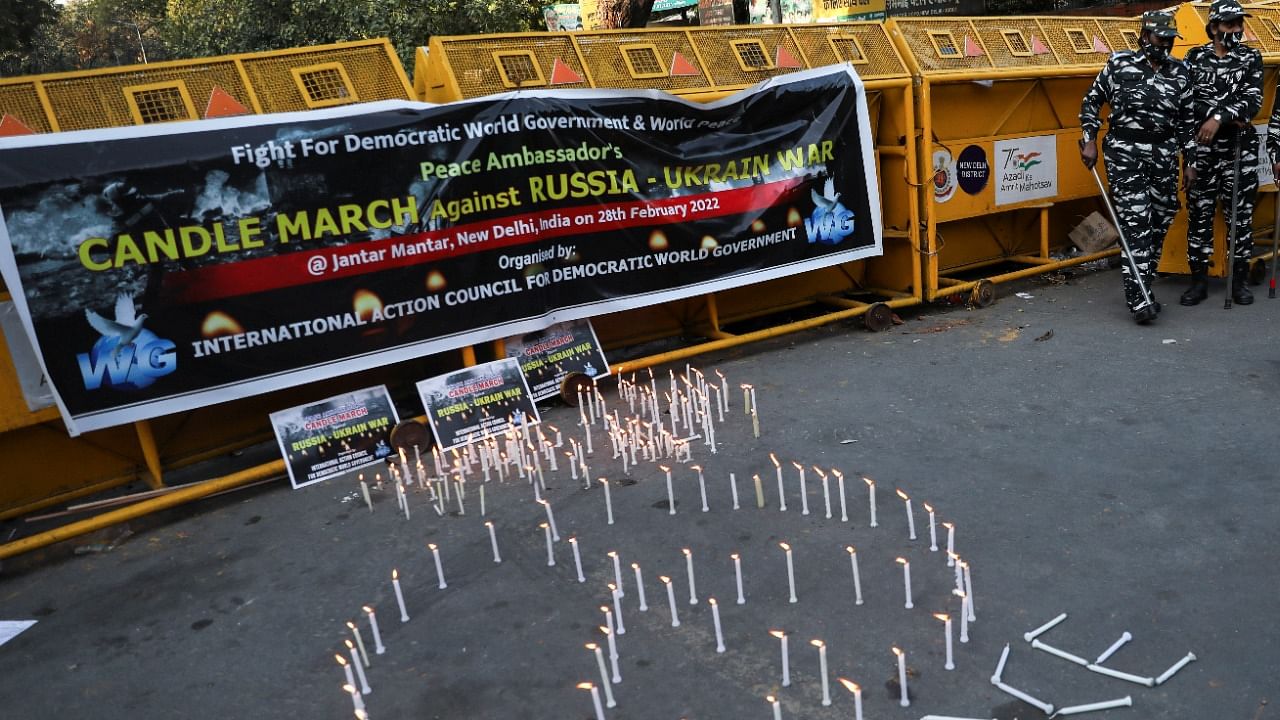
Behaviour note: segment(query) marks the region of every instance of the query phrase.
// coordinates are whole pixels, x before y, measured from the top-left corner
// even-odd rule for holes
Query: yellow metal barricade
[[[380,39],[286,50],[36,76],[0,79],[0,134],[67,131],[253,113],[295,111],[367,101],[413,98],[412,89],[389,41]],[[24,514],[142,478],[158,488],[165,471],[268,438],[267,414],[277,409],[307,401],[328,390],[346,389],[351,381],[309,386],[68,438],[55,407],[30,412],[24,400],[5,338],[0,335],[0,458],[4,459],[0,485],[0,519]],[[377,383],[388,380],[385,373],[361,375]],[[11,298],[0,283],[0,302]]]
[[[416,55],[414,78],[417,97],[432,102],[445,102],[523,88],[605,88],[660,89],[691,100],[710,102],[773,76],[804,68],[850,61],[865,82],[877,155],[885,229],[884,256],[760,284],[596,319],[596,330],[605,346],[614,347],[674,336],[705,340],[671,353],[627,362],[630,369],[861,315],[872,328],[882,328],[892,321],[891,309],[921,302],[918,183],[912,139],[915,133],[911,79],[896,48],[878,22],[822,25],[685,28],[443,37],[434,37]],[[817,303],[835,308],[834,312],[736,335],[725,331],[723,326]]]
[[[1064,259],[1069,228],[1100,207],[1096,183],[1078,160],[1079,108],[1084,93],[1113,50],[1137,47],[1139,26],[1128,18],[1043,17],[895,18],[885,24],[916,78],[920,175],[932,179],[923,200],[925,300],[968,292],[979,305],[994,299],[992,283],[1015,279],[1115,254],[1116,249]]]

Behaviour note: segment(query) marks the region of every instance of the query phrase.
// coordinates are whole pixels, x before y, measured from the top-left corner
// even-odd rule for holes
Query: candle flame
[[[898,656],[902,656],[904,654],[903,651],[896,647],[892,647],[891,649],[894,654]]]
[[[398,579],[398,569],[393,569],[393,571],[392,575],[393,581]]]
[[[843,474],[840,470],[833,468],[832,467],[831,472],[838,478],[844,478]]]
[[[671,581],[669,577],[665,576],[659,576],[659,580],[663,583],[666,584],[670,584]]]
[[[549,525],[548,524],[544,522],[539,525],[540,528],[545,529],[549,529]]]
[[[820,477],[825,479],[826,473],[817,466],[813,466],[813,469]]]
[[[822,640],[818,639],[813,639],[809,643],[815,647],[821,648],[825,646],[825,644]]]
[[[933,513],[934,511],[933,507],[928,503],[926,502],[922,504],[923,508],[929,513]]]
[[[788,543],[784,542],[780,542],[779,545],[784,551],[790,551],[791,549],[790,545]]]
[[[609,551],[607,554],[608,557],[613,558],[617,557],[618,553],[615,551]]]
[[[731,559],[735,560],[735,561],[740,559],[740,555],[738,553],[734,553],[730,555]]]
[[[699,465],[691,465],[690,467],[696,471],[697,471],[701,474],[702,469],[703,468]]]
[[[717,602],[715,598],[708,598],[708,603],[713,606],[717,605]]]
[[[339,654],[335,654],[335,658],[340,665],[345,666],[348,664],[345,658],[344,658]]]
[[[615,584],[611,583],[607,583],[607,587],[612,591],[616,592],[617,588]]]
[[[909,500],[909,496],[905,492],[900,489],[896,489],[896,493],[901,499],[905,500]]]
[[[766,695],[766,701],[770,703],[772,703],[776,702],[776,698],[772,695],[768,695],[767,697]]]
[[[949,530],[953,528],[954,528],[954,524],[949,522],[945,522],[941,523],[943,527]]]
[[[792,463],[794,467],[795,467],[802,472],[803,472],[803,466],[800,462],[793,461]]]
[[[909,562],[905,559],[901,557],[897,557],[899,558],[896,558],[896,562],[900,564],[903,564],[904,566],[909,565]]]
[[[349,621],[348,620],[346,624],[350,629],[354,630],[357,628],[356,627],[353,622]]]
[[[863,479],[866,484],[870,487],[874,487],[875,485],[874,481],[864,476],[862,479]]]
[[[584,648],[595,651],[594,650],[598,649],[598,644],[594,643],[586,643]]]
[[[776,638],[781,639],[785,637],[786,633],[780,630],[772,630],[768,633]]]
[[[632,564],[631,562],[631,567],[635,570],[639,570],[640,568],[639,564],[634,562]]]
[[[598,626],[598,628],[603,634],[607,636],[613,633],[609,630],[607,626]]]
[[[844,688],[850,692],[855,694],[860,692],[860,686],[856,683],[844,678],[837,678]]]
[[[342,689],[349,694],[353,694],[356,692],[356,688],[349,684],[342,684]]]
[[[687,556],[691,556],[691,549],[687,548],[682,548],[682,553]]]
[[[845,547],[846,552],[852,555],[856,554],[856,550],[853,546],[849,545]]]
[[[354,648],[354,647],[353,643],[349,640],[344,640],[344,644],[347,646],[349,650]]]
[[[780,464],[774,453],[769,453],[771,460],[776,467],[780,467]]]
[[[574,537],[570,537],[568,540],[569,543],[574,544],[576,545],[577,541],[576,536]]]
[[[611,613],[611,609],[607,606],[600,606],[599,609],[607,615]]]
[[[435,551],[437,550],[437,545],[432,543],[428,543],[427,547],[434,552]]]
[[[935,613],[933,616],[941,621],[948,622],[950,619],[949,615],[944,613]]]
[[[963,599],[967,597],[963,591],[957,589],[953,589],[952,594]]]
[[[667,466],[659,465],[659,469],[665,472],[665,473],[669,473],[671,471],[670,470]]]
[[[372,607],[365,605],[366,606],[362,606],[362,610],[366,613],[370,615],[374,615],[374,611]]]
[[[488,527],[492,528],[493,526],[493,522],[491,521],[485,521],[486,522],[484,524]]]
[[[584,683],[579,683],[576,687],[583,690],[590,690],[594,689],[594,685],[589,682],[582,682]]]

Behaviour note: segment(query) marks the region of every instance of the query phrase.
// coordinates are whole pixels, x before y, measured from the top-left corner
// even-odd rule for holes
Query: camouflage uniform
[[[1262,107],[1263,62],[1259,52],[1240,43],[1219,58],[1212,42],[1189,49],[1184,61],[1192,73],[1195,95],[1193,103],[1197,129],[1211,117],[1221,124],[1211,144],[1198,147],[1195,162],[1197,176],[1188,191],[1188,260],[1193,275],[1205,275],[1213,249],[1215,212],[1220,203],[1228,225],[1232,212],[1236,141],[1240,142],[1240,181],[1236,229],[1235,262],[1238,268],[1253,255],[1252,221],[1258,186],[1259,141],[1251,122]],[[1214,3],[1215,14],[1233,3]],[[1243,282],[1244,273],[1240,273],[1239,282]]]
[[[1149,292],[1159,260],[1162,243],[1178,209],[1178,155],[1195,145],[1191,76],[1183,62],[1168,56],[1155,68],[1142,50],[1117,52],[1112,55],[1084,97],[1080,113],[1083,142],[1092,142],[1098,135],[1101,124],[1100,113],[1104,103],[1112,105],[1108,131],[1103,142],[1102,155],[1107,167],[1112,203],[1134,261]],[[1142,294],[1127,261],[1122,265],[1127,306],[1135,312],[1145,307]]]

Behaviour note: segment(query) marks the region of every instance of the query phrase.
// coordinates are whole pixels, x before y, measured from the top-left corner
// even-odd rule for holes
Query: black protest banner
[[[393,453],[389,440],[390,431],[400,420],[385,385],[364,389],[272,413],[270,417],[293,487],[297,488],[378,463]]]
[[[439,448],[446,450],[478,441],[486,435],[500,434],[515,426],[522,427],[540,422],[540,416],[516,358],[505,358],[419,381],[417,388]]]
[[[506,357],[517,359],[529,385],[532,396],[536,401],[559,395],[564,379],[574,373],[593,378],[609,375],[609,367],[590,321],[581,320],[557,324],[544,329],[505,340]]]
[[[880,254],[881,229],[866,98],[857,75],[846,65],[783,76],[713,104],[701,105],[651,91],[544,91],[516,93],[439,106],[396,101],[300,113],[0,139],[0,268],[73,433],[197,407],[543,328],[551,324],[730,288]]]

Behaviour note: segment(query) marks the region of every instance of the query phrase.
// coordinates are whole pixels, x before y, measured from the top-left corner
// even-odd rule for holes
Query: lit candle
[[[697,471],[702,505],[701,511],[705,513],[709,511],[707,500],[707,496],[703,472],[701,466],[695,465],[691,468]]]
[[[547,560],[547,566],[555,566],[553,542],[551,531],[549,524],[544,522],[539,525],[540,528],[544,530],[546,540]]]
[[[590,690],[596,715],[596,720],[605,720],[605,717],[598,689],[591,682],[577,684],[577,689]]]
[[[615,579],[615,585],[620,596],[626,595],[622,589],[622,580],[620,558],[616,551],[611,551],[606,554],[612,560]]]
[[[361,476],[360,484],[363,497],[370,512],[372,513],[373,509],[368,484],[363,480],[363,476]]]
[[[585,579],[582,568],[580,551],[576,537],[571,537],[568,541],[571,547],[576,569],[578,582],[585,582]]]
[[[822,705],[827,706],[831,705],[831,700],[829,690],[828,670],[826,652],[826,646],[823,641],[816,639],[811,641],[811,644],[819,649],[820,669],[822,684]]]
[[[1132,635],[1126,630],[1119,639],[1114,643],[1095,660],[1095,664],[1102,664],[1125,644],[1132,639]]]
[[[799,483],[801,492],[802,510],[802,515],[808,515],[809,511],[807,497],[807,490],[806,475],[804,466],[797,462],[793,461],[793,466],[799,471]]]
[[[903,566],[903,570],[905,597],[905,608],[909,609],[913,608],[911,584],[910,571],[910,563],[904,558],[899,557],[895,561]]]
[[[384,654],[386,649],[382,642],[376,616],[374,609],[367,605],[362,608],[367,615],[370,623],[372,633],[375,643],[375,654]]]
[[[734,510],[739,510],[739,502],[738,491],[736,483],[736,477],[734,473],[730,473],[729,478],[732,500],[732,506]]]
[[[753,477],[755,489],[758,508],[763,509],[765,506],[763,491],[762,486],[762,481],[759,475],[755,474]]]
[[[735,553],[730,556],[734,562],[735,570],[735,575],[737,595],[737,604],[741,605],[746,603],[743,588],[743,584],[741,564],[741,559],[739,554]]]
[[[612,609],[609,606],[603,605],[598,608],[605,615],[606,626],[599,626],[600,631],[605,634],[608,639],[611,659],[618,657],[616,642],[613,635],[615,628]],[[621,680],[615,680],[616,683]]]
[[[676,515],[676,508],[672,483],[672,475],[669,467],[660,465],[659,469],[665,473],[666,485],[669,508],[669,515]]]
[[[938,552],[936,533],[935,516],[935,512],[932,506],[927,502],[922,505],[929,515],[930,552]]]
[[[367,681],[367,677],[362,664],[357,650],[350,640],[343,640],[350,654],[355,671],[361,685],[361,692],[364,696],[370,694],[372,690]]]
[[[428,544],[428,548],[432,551],[438,578],[438,588],[443,589],[448,588],[443,573],[441,560],[437,544]]]
[[[743,390],[743,400],[744,414],[749,414],[750,410],[750,399],[749,392],[751,386],[743,383],[740,388]]]
[[[898,672],[900,688],[900,706],[907,707],[910,705],[907,681],[907,676],[905,660],[905,653],[897,647],[893,647],[892,651],[897,656]]]
[[[621,599],[622,595],[618,586],[611,583],[607,585],[609,587],[614,607],[614,615],[616,619],[616,632],[620,635],[626,632],[621,609]]]
[[[721,396],[723,399],[723,406],[725,410],[729,410],[729,392],[726,377],[718,369],[713,372],[720,378],[721,383],[720,387],[721,391]]]
[[[334,657],[342,668],[346,679],[346,684],[354,687],[356,681],[351,666],[346,659],[339,654],[335,653]]]
[[[814,466],[815,473],[817,473],[821,479],[822,483],[825,512],[825,519],[831,519],[832,515],[831,502],[829,487],[829,480],[827,475],[818,467]]]
[[[401,615],[401,622],[408,622],[410,618],[407,613],[403,596],[400,583],[398,579],[398,570],[394,569],[392,575],[394,592],[396,597]]]
[[[968,599],[967,594],[953,590],[953,594],[957,594],[961,599],[961,619],[960,642],[965,643],[969,642],[968,629]]]
[[[787,687],[791,685],[789,669],[789,654],[788,637],[785,631],[779,630],[771,630],[770,634],[781,641],[782,678],[781,687]]]
[[[492,521],[486,521],[485,523],[490,537],[493,554],[493,559],[495,563],[501,563],[502,561],[499,552],[498,544],[497,544],[495,527]]]
[[[456,498],[458,505],[459,515],[465,515],[464,498],[464,494],[463,483],[459,474],[459,478],[456,482]],[[406,514],[406,518],[408,518],[408,510],[407,497],[405,506]]]
[[[878,527],[876,516],[876,487],[874,481],[864,476],[864,480],[868,487],[868,495],[870,515],[870,520],[869,527],[873,528]]]
[[[914,523],[914,518],[912,510],[912,504],[910,498],[901,489],[897,489],[897,495],[904,501],[905,505],[909,528],[909,539],[913,541],[917,539]]]
[[[673,587],[670,578],[666,576],[660,576],[659,579],[666,587],[672,619],[671,623],[672,627],[678,627],[680,625]]]
[[[945,623],[945,645],[946,655],[944,668],[947,670],[954,670],[955,666],[953,660],[953,637],[951,617],[947,614],[939,613],[933,616]]]
[[[1159,685],[1165,682],[1189,663],[1197,659],[1194,653],[1188,653],[1163,673],[1155,680],[1155,684]]]
[[[775,465],[776,477],[779,493],[780,511],[786,511],[787,507],[785,501],[785,490],[781,467],[779,462],[774,454],[770,452],[770,458]]]
[[[789,599],[789,603],[796,603],[798,600],[796,595],[792,549],[787,543],[783,542],[778,544],[785,551],[789,589],[790,594]]]
[[[366,649],[359,629],[353,622],[349,621],[346,623],[353,635],[358,649],[365,667],[369,667],[369,662]]]
[[[945,522],[941,525],[948,530],[947,548],[946,551],[948,554],[948,567],[952,567],[955,562],[955,545],[954,541],[955,535],[955,527],[953,523]]]
[[[773,713],[774,720],[782,720],[782,717],[780,703],[774,696],[767,696],[766,699],[771,705]]]
[[[646,612],[648,610],[641,569],[638,563],[632,563],[631,566],[634,572],[639,600],[639,611]]]
[[[611,708],[616,706],[616,701],[612,695],[610,679],[604,658],[603,651],[597,643],[588,643],[584,646],[593,652],[596,658],[601,678],[601,681],[606,693],[606,705]]]
[[[724,653],[726,649],[724,642],[722,631],[720,615],[717,602],[715,598],[711,597],[708,602],[712,609],[714,629],[717,643],[716,653]]]
[[[570,459],[568,463],[571,473],[571,480],[578,480],[578,466],[575,453],[571,451],[565,451],[565,455]],[[624,464],[625,462],[625,455],[624,457]]]
[[[855,604],[859,605],[863,604],[862,591],[861,589],[859,567],[857,558],[856,549],[852,546],[846,546],[846,552],[850,555],[855,594]]]
[[[691,550],[688,548],[683,548],[681,552],[685,555],[689,585],[689,604],[696,605],[698,602],[696,594],[694,570]]]
[[[845,678],[838,678],[839,682],[854,696],[855,712],[855,720],[863,720],[862,699],[862,695],[860,686]]]
[[[966,561],[960,561],[960,565],[963,569],[965,590],[966,596],[968,600],[968,621],[976,621],[976,615],[974,609],[974,596],[972,590],[972,583],[969,563]]]
[[[606,503],[607,524],[611,525],[614,524],[613,510],[612,508],[610,487],[607,478],[600,478],[600,481],[604,488],[604,492]]]
[[[357,718],[361,717],[365,707],[362,697],[357,688],[349,684],[344,684],[342,687],[343,691],[348,693],[352,701],[354,710]]]

